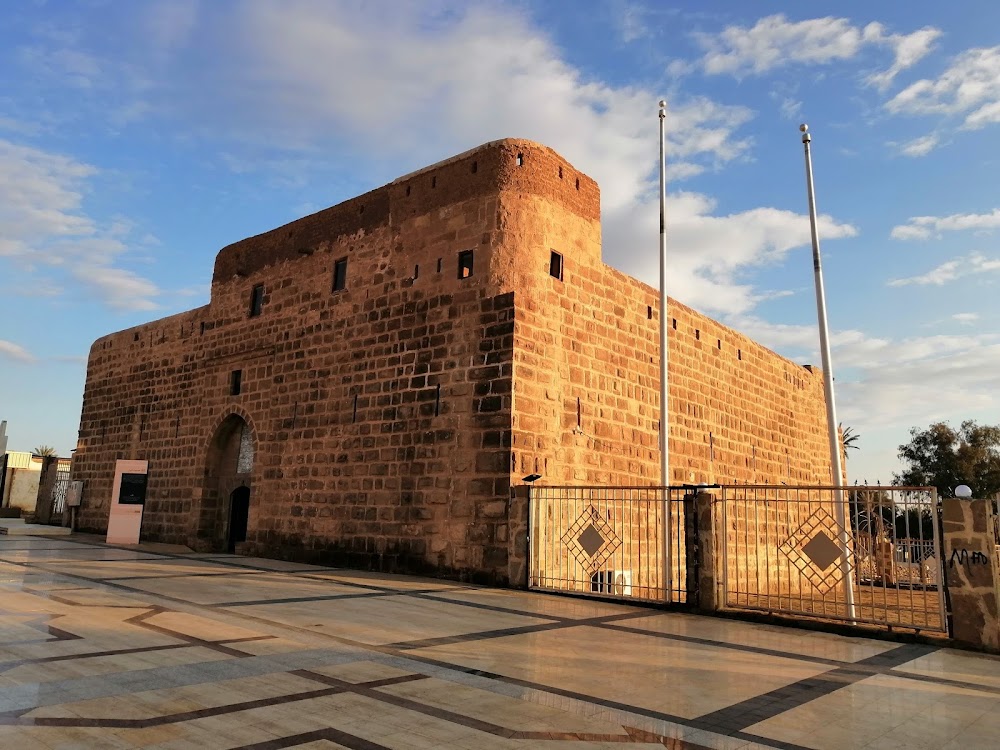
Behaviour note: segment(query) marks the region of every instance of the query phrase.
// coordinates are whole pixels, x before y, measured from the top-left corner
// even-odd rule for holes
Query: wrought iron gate
[[[537,486],[531,488],[529,496],[529,588],[615,598],[633,598],[664,602],[686,602],[686,564],[683,507],[684,488],[642,487],[575,487]]]
[[[719,509],[716,540],[721,558],[719,575],[723,583],[723,603],[728,608],[765,611],[810,618],[830,619],[942,633],[947,632],[937,495],[934,488],[738,486],[723,486]],[[837,505],[843,509],[846,529],[846,550],[842,540]]]

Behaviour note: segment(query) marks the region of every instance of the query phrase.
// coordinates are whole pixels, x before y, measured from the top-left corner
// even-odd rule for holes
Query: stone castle
[[[221,249],[216,259],[209,305],[103,337],[91,349],[73,475],[84,482],[80,529],[106,530],[116,459],[146,459],[150,468],[142,539],[339,565],[461,576],[500,584],[524,581],[526,506],[511,500],[512,488],[533,472],[546,484],[650,485],[659,483],[658,291],[602,263],[599,187],[549,148],[524,140],[502,140],[482,146],[325,210]],[[672,483],[830,483],[822,376],[669,299],[669,437]]]

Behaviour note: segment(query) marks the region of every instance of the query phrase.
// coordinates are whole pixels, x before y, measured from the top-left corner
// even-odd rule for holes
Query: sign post
[[[110,544],[138,544],[146,495],[148,462],[144,460],[118,460],[116,463],[111,505],[106,542]]]

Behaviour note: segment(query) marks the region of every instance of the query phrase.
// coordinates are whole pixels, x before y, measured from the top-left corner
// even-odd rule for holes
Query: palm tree
[[[850,449],[859,450],[858,442],[860,435],[851,427],[844,427],[841,422],[839,426],[841,431],[845,458],[849,457],[848,450]]]
[[[33,450],[32,453],[37,456],[44,457],[56,456],[56,451],[52,446],[44,445],[40,445]]]

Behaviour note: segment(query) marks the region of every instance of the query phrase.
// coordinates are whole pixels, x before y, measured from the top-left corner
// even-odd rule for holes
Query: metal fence
[[[64,511],[66,495],[70,482],[70,471],[59,471],[57,477],[52,489],[52,515],[60,514]]]
[[[684,489],[656,487],[578,487],[536,486],[531,488],[529,507],[529,588],[615,598],[628,598],[681,603],[686,601],[686,567],[683,506]]]
[[[947,632],[937,497],[934,488],[739,486],[722,487],[717,542],[722,561],[720,573],[725,607],[938,632]]]

